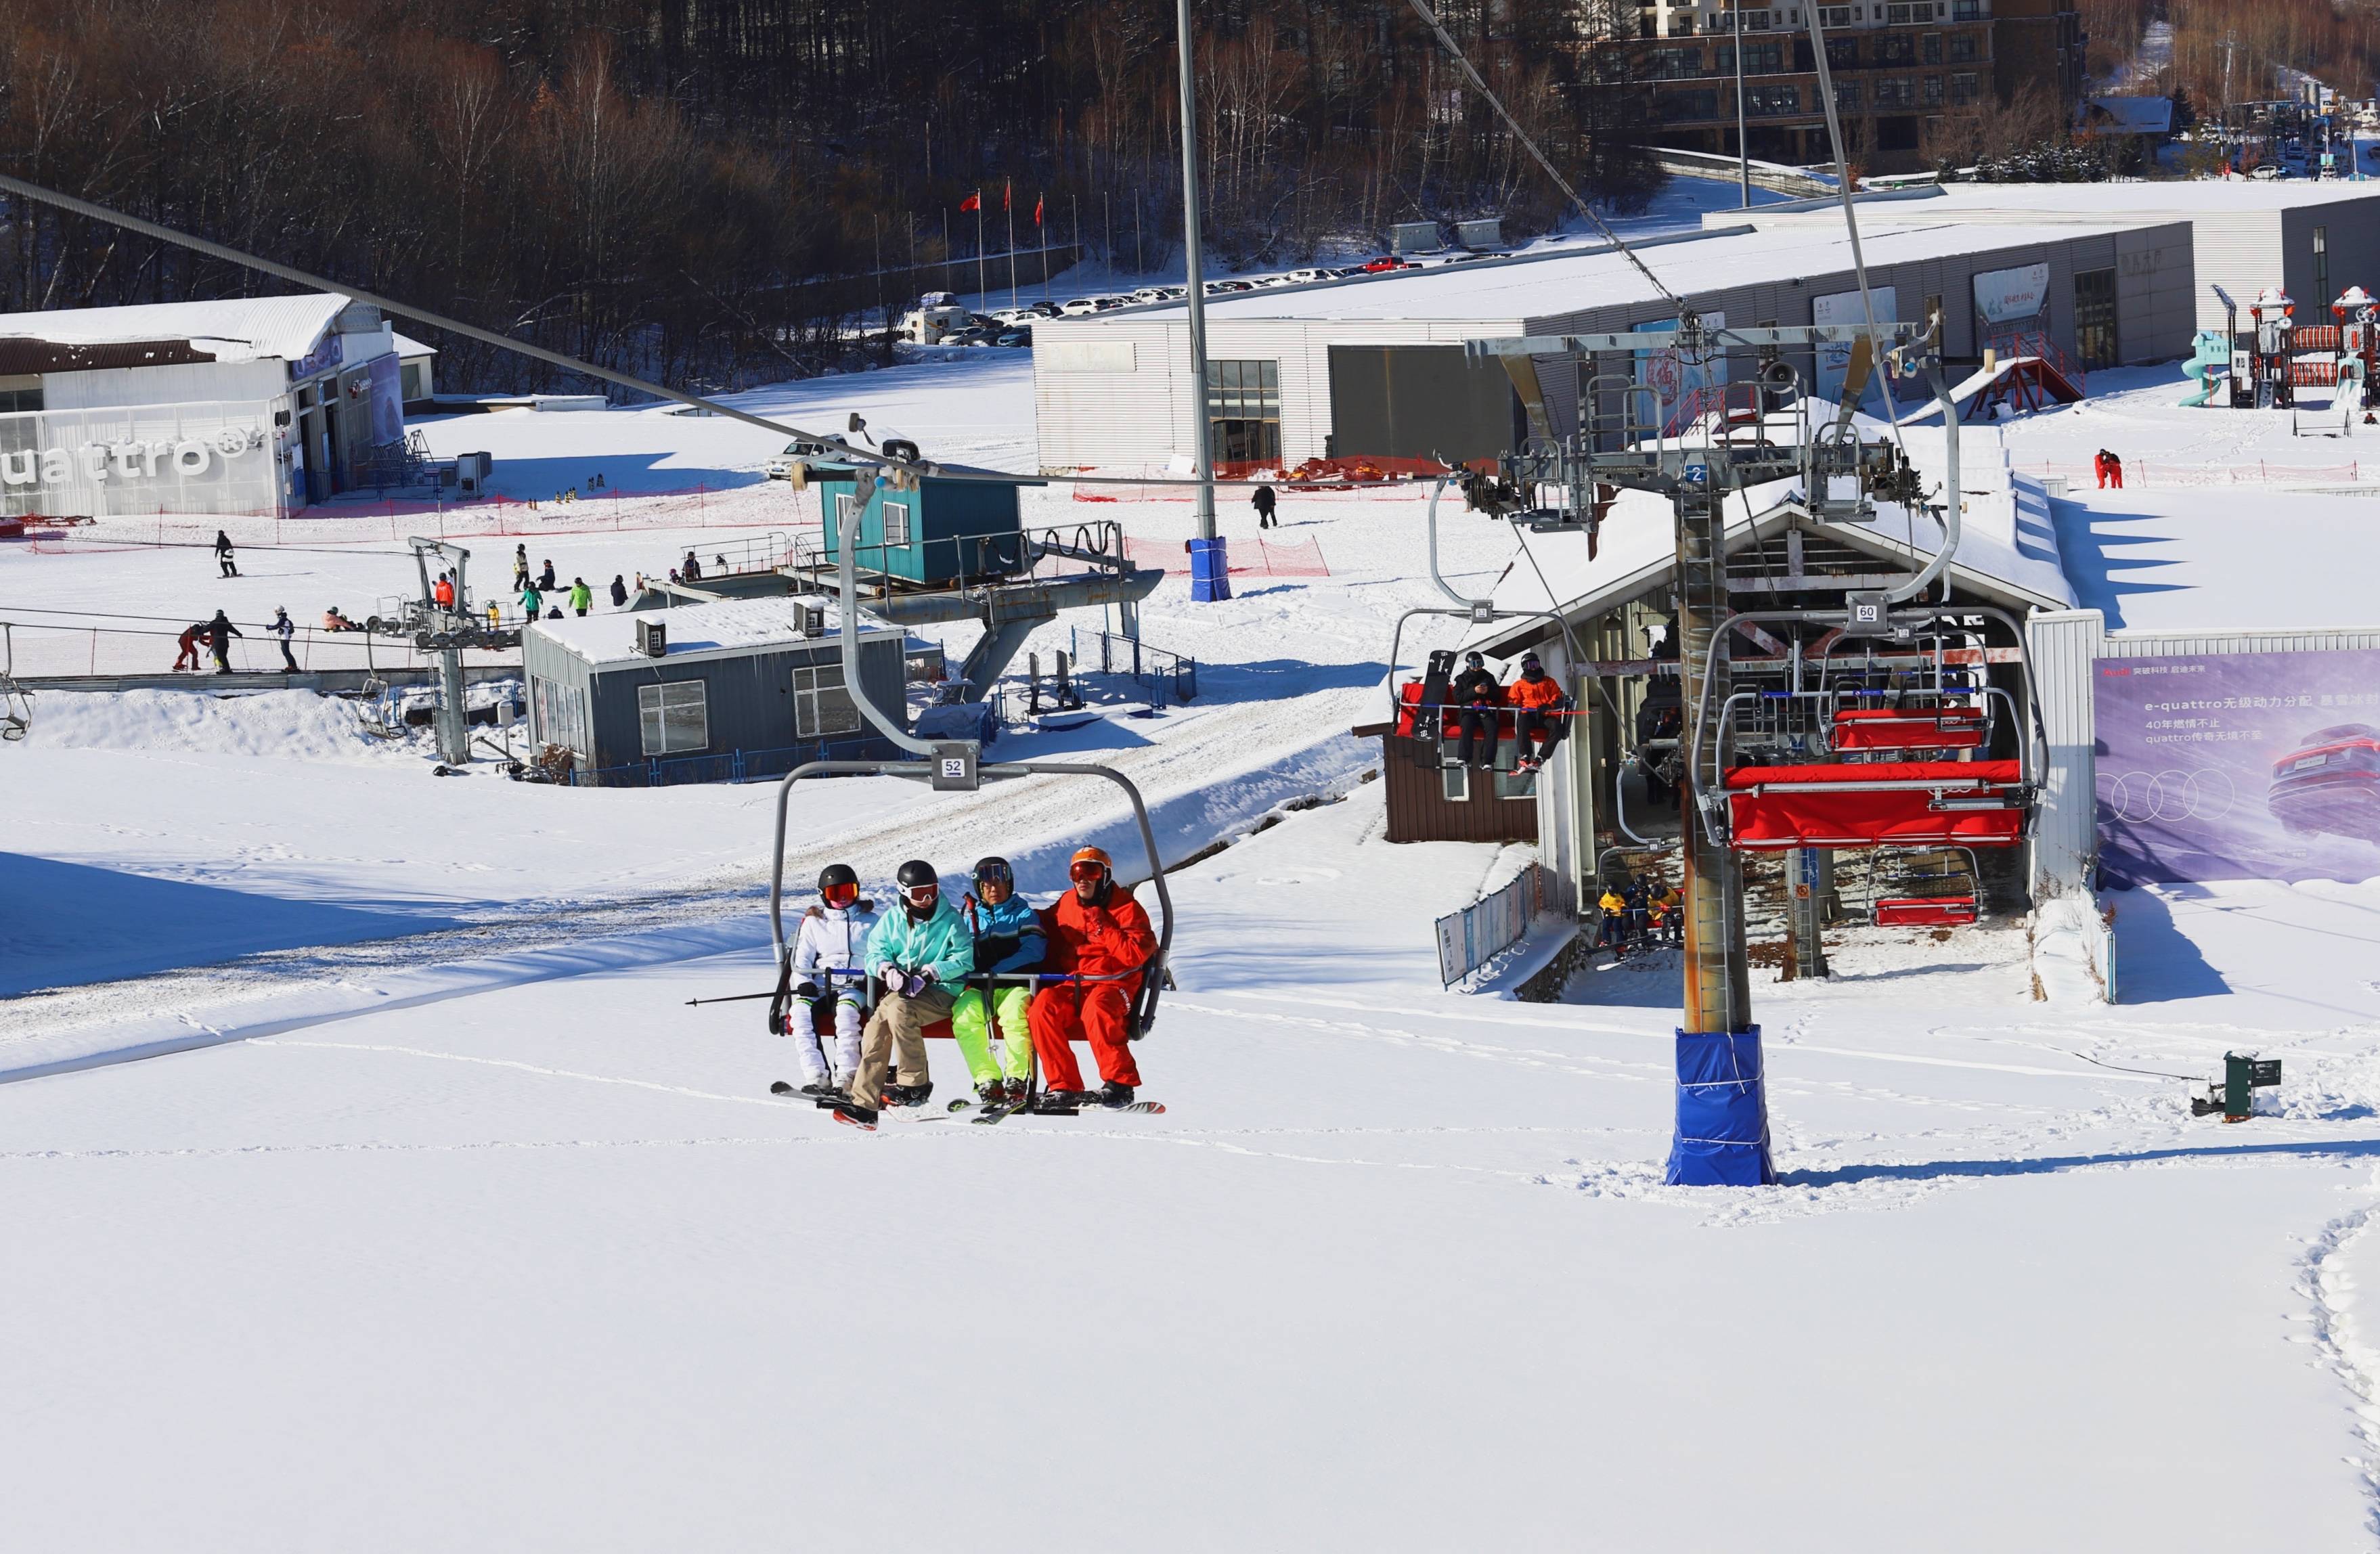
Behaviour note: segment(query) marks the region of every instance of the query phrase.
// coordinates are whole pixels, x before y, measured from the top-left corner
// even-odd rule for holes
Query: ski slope
[[[1194,606],[1170,579],[1144,612],[1148,639],[1199,656],[1202,698],[1158,717],[1001,742],[999,755],[1097,753],[1149,793],[1167,862],[1239,839],[1174,873],[1177,986],[1138,1059],[1163,1115],[968,1122],[937,1109],[859,1135],[766,1093],[791,1065],[752,1003],[686,1004],[766,987],[766,786],[568,791],[430,775],[422,744],[364,739],[310,697],[43,696],[30,741],[0,748],[12,809],[0,879],[0,1141],[15,1341],[0,1355],[0,1458],[12,1468],[0,1547],[88,1550],[769,1548],[853,1541],[905,1548],[2371,1549],[2375,1540],[2380,1259],[2380,883],[2161,888],[2119,900],[2123,1005],[2034,1002],[2021,924],[1841,937],[1829,982],[1778,984],[1755,970],[1781,1185],[1746,1194],[1666,1188],[1675,964],[1597,965],[1556,1004],[1439,988],[1429,923],[1511,877],[1526,848],[1385,843],[1376,752],[1345,734],[1378,712],[1390,619],[1429,597],[1415,501],[1290,496],[1290,536],[1318,536],[1331,577],[1245,581],[1229,606]],[[953,874],[996,850],[1044,900],[1077,838],[1122,836],[1106,793],[1042,781],[939,797],[886,779],[797,789],[793,875],[844,856],[875,881],[914,854]],[[1029,393],[973,361],[799,387],[810,415],[860,402],[942,456],[1029,457]],[[172,614],[213,591],[202,556],[96,547],[0,557],[11,604]],[[2015,459],[2270,443],[2287,430],[2159,408],[2142,383],[1998,431]],[[263,587],[391,592],[411,564],[382,541],[250,552]],[[2185,1098],[2235,1048],[2283,1059],[2287,1081],[2245,1125],[2191,1119]],[[642,447],[655,481],[737,467],[718,422],[671,418],[687,440]],[[1504,529],[1451,518],[1449,566],[1482,592],[1518,561]],[[1076,504],[1054,490],[1027,499],[1178,543],[1184,503]],[[530,426],[557,471],[630,418],[552,416]],[[2209,513],[2158,535],[2214,590],[2229,539]],[[2368,551],[2346,501],[2318,514],[2351,571]],[[2062,541],[2126,509],[2091,494],[2060,518]],[[935,1045],[937,1100],[962,1084],[954,1052]],[[679,535],[587,539],[663,556]]]

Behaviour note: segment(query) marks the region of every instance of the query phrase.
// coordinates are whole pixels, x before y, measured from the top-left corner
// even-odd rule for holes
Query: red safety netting
[[[1949,707],[1937,710],[1842,709],[1835,715],[1834,744],[1838,750],[1973,749],[1981,747],[1985,723],[1981,708]]]
[[[1232,537],[1228,542],[1229,574],[1233,577],[1327,577],[1331,575],[1317,540],[1271,541],[1257,537]],[[1172,575],[1187,576],[1190,570],[1189,552],[1178,542],[1128,539],[1123,541],[1127,557],[1135,567],[1162,569]]]
[[[1733,768],[1726,775],[1731,830],[1730,844],[1739,849],[1949,845],[1982,846],[2016,845],[2023,839],[2025,810],[2018,802],[2022,771],[2016,761],[1901,762]],[[1942,807],[1995,800],[2007,807]]]

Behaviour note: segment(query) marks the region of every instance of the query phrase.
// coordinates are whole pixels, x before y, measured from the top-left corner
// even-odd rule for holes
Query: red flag
[[[981,199],[979,189],[965,198],[959,208],[961,212],[981,211]]]
[[[1002,206],[1003,212],[1011,209],[1011,185],[1004,180]]]
[[[1035,207],[1033,218],[1037,226],[1042,225],[1043,219],[1044,200],[1042,197],[1037,196],[1037,202]]]

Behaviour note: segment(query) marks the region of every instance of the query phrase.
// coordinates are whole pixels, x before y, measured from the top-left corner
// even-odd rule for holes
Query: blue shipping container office
[[[835,466],[812,467],[811,478],[820,491],[825,559],[839,565],[840,518],[844,505],[863,497],[854,562],[862,574],[880,574],[916,584],[940,588],[966,579],[1014,576],[1026,569],[1016,484],[921,477],[916,489],[905,492],[876,485],[874,473]]]

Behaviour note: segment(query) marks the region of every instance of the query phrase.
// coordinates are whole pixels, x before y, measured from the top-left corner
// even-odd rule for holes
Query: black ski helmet
[[[1531,652],[1524,656],[1521,666],[1524,674],[1542,672],[1542,663],[1536,653]]]
[[[855,870],[847,865],[834,864],[824,868],[819,878],[819,888],[822,895],[831,888],[838,886],[858,887],[859,880]]]
[[[939,886],[939,877],[933,867],[926,861],[912,859],[900,866],[896,877],[897,882],[904,891],[921,886]]]
[[[1465,653],[1465,664],[1468,669],[1478,669],[1484,667],[1484,656],[1479,650],[1472,650]]]
[[[996,855],[979,859],[975,865],[972,879],[979,884],[988,880],[1014,886],[1013,869],[1008,860]]]

